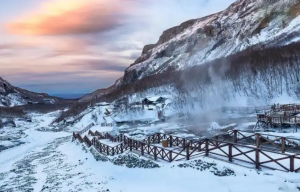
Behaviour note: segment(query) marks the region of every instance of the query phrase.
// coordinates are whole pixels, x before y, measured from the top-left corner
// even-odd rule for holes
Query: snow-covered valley
[[[47,114],[32,114],[32,122],[16,121],[17,128],[4,127],[2,135],[16,134],[16,129],[23,133],[16,140],[22,141],[23,143],[4,150],[0,152],[0,191],[63,191],[120,191],[124,192],[155,191],[221,191],[234,191],[238,192],[249,191],[245,186],[251,186],[251,190],[262,191],[300,191],[299,173],[289,173],[264,169],[258,170],[201,156],[193,159],[169,163],[159,160],[148,159],[135,153],[127,152],[121,155],[107,156],[98,153],[93,147],[89,148],[84,144],[72,140],[72,132],[80,129],[93,121],[96,125],[89,130],[107,132],[115,128],[102,125],[105,119],[109,122],[115,122],[108,119],[114,115],[108,116],[104,114],[108,106],[96,106],[91,112],[86,114],[77,122],[60,132],[50,132],[57,129],[58,124],[49,126],[60,113],[54,112]],[[141,125],[131,131],[127,125],[120,125],[118,131],[125,129],[128,134],[141,139],[145,135],[155,132],[170,132],[182,136],[189,136],[194,134],[177,122],[168,121],[159,123]],[[207,127],[207,132],[222,128],[216,122]],[[255,122],[237,123],[240,129],[246,129]],[[95,111],[99,112],[97,121],[93,118]],[[43,127],[49,131],[41,131]],[[297,137],[296,133],[292,135]]]
[[[296,174],[292,173],[257,171],[221,162],[217,162],[211,159],[205,158],[200,158],[199,161],[218,164],[213,168],[209,168],[205,170],[196,170],[201,168],[200,164],[194,168],[188,167],[180,167],[176,164],[160,164],[160,168],[147,169],[141,168],[129,168],[125,166],[118,166],[110,162],[96,161],[92,155],[82,150],[80,146],[70,142],[70,137],[66,137],[57,139],[42,147],[32,151],[16,162],[11,166],[6,165],[6,171],[1,170],[1,191],[124,191],[132,192],[135,191],[172,191],[176,192],[189,191],[230,191],[245,192],[250,190],[243,186],[251,186],[252,190],[263,191],[267,190],[276,191],[298,191],[299,184],[300,182]],[[234,171],[234,175],[221,177],[212,173],[215,168],[222,169],[225,167]],[[193,163],[193,161],[185,163]]]
[[[200,192],[247,192],[252,191],[263,192],[272,191],[295,192],[300,191],[300,72],[299,64],[300,46],[299,40],[300,6],[299,1],[238,0],[224,11],[198,19],[191,20],[165,31],[156,44],[146,45],[140,57],[125,70],[124,76],[118,79],[115,84],[105,89],[100,89],[79,99],[70,100],[58,98],[17,88],[0,78],[0,192],[73,192],[77,191],[98,192]],[[82,89],[78,84],[72,91]]]

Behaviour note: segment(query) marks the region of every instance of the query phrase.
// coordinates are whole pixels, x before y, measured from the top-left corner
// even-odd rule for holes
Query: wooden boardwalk
[[[300,104],[288,104],[284,105],[274,105],[270,107],[271,108],[264,113],[258,114],[257,115],[257,123],[255,127],[255,129],[261,129],[261,128],[265,130],[271,128],[278,128],[281,130],[285,128],[293,128],[293,131],[297,132],[300,125]]]

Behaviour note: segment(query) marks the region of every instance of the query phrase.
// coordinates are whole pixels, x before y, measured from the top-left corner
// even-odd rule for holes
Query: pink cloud
[[[36,12],[17,21],[14,21],[7,26],[10,32],[15,34],[36,35],[56,35],[79,34],[101,33],[115,28],[125,23],[126,21],[125,17],[133,13],[130,4],[135,1],[107,0],[56,0],[45,4]]]

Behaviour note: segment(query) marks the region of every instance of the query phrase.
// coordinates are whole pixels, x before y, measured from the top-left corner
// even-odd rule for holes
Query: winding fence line
[[[77,139],[77,137],[80,137],[82,139],[80,135],[85,132],[89,130],[89,129],[95,125],[96,124],[92,123],[90,124],[80,131],[77,132],[73,132],[73,136],[72,141]]]
[[[163,160],[169,162],[184,160],[189,160],[194,157],[205,156],[223,160],[237,164],[250,165],[257,169],[262,168],[267,168],[276,170],[296,172],[300,172],[300,139],[264,134],[239,131],[240,130],[233,130],[223,134],[214,136],[210,138],[198,139],[183,138],[171,135],[156,133],[141,141],[132,139],[122,134],[115,137],[107,133],[103,134],[97,131],[95,132],[89,131],[89,135],[93,138],[91,140],[86,135],[83,139],[79,133],[73,133],[73,138],[78,140],[79,142],[84,143],[89,147],[93,146],[99,153],[106,155],[113,155],[121,154],[128,150],[139,153],[146,156],[151,157],[155,160]],[[107,139],[110,141],[115,143],[117,145],[110,146],[101,142],[102,139]],[[168,147],[163,147],[159,144],[165,139],[168,143]]]

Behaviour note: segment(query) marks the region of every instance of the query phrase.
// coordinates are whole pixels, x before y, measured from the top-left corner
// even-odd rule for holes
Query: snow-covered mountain
[[[131,83],[136,80],[147,76],[164,72],[168,70],[182,70],[195,65],[200,65],[219,58],[228,56],[239,52],[251,47],[263,47],[282,46],[299,40],[298,36],[300,25],[300,18],[297,18],[300,12],[300,3],[296,0],[288,0],[284,1],[276,0],[239,0],[223,11],[203,18],[191,20],[181,24],[181,25],[164,31],[158,42],[152,45],[146,45],[143,50],[142,54],[130,67],[126,69],[124,77],[120,79],[117,83],[122,85]]]
[[[197,66],[209,63],[221,58],[230,57],[248,49],[261,50],[271,48],[285,46],[299,41],[300,18],[299,16],[300,12],[300,2],[297,0],[239,0],[221,12],[198,19],[189,20],[180,25],[164,31],[156,44],[146,45],[143,50],[141,56],[125,70],[124,76],[117,80],[113,86],[107,89],[99,90],[81,99],[81,102],[110,93],[121,87],[131,84],[143,78],[172,71],[180,71],[185,70],[193,66]],[[249,54],[248,59],[252,58]]]
[[[31,104],[38,103],[54,103],[62,99],[59,98],[53,97],[43,93],[37,93],[31,92],[27,90],[12,86],[11,84],[0,77],[0,106],[9,107],[21,105]]]

